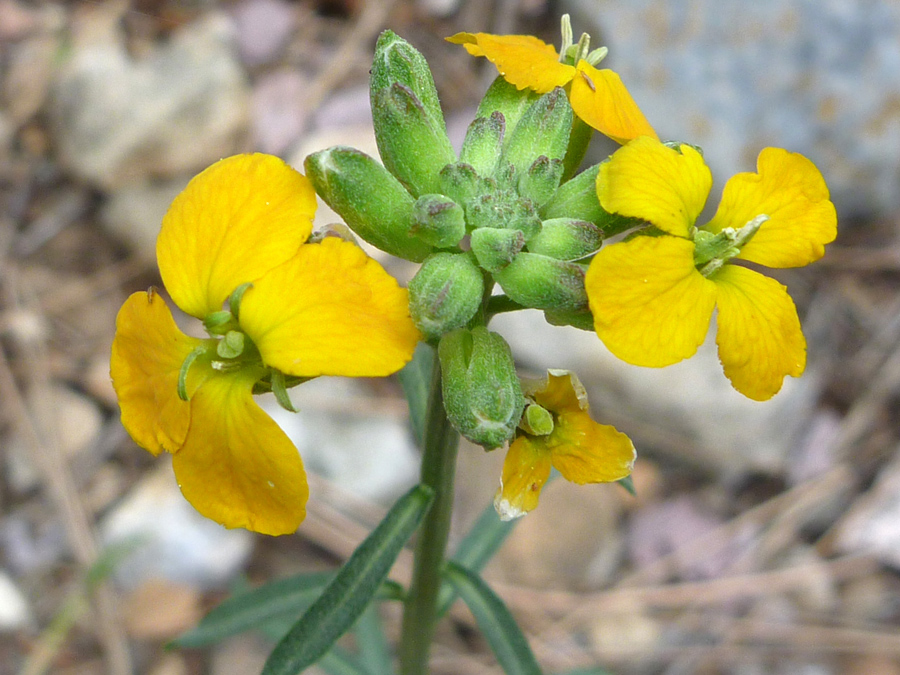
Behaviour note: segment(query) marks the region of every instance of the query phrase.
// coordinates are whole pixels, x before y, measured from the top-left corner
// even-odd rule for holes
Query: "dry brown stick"
[[[46,365],[42,345],[35,343],[23,343],[19,346],[27,355],[27,372],[31,373],[32,399],[35,410],[30,410],[17,385],[2,344],[0,344],[0,388],[2,399],[10,409],[13,423],[20,436],[31,448],[31,455],[61,516],[68,540],[75,558],[85,570],[97,560],[98,550],[90,521],[68,468],[67,460],[60,447],[59,431],[48,387]],[[130,675],[132,668],[126,635],[118,616],[115,597],[109,585],[100,584],[94,594],[99,636],[111,675]]]

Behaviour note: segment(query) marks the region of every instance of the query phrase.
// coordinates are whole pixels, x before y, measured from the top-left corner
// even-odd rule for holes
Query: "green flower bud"
[[[531,436],[545,436],[552,433],[555,426],[552,413],[536,403],[528,404],[518,426]]]
[[[499,447],[511,438],[521,418],[525,403],[510,349],[503,338],[481,326],[471,329],[461,329],[444,335],[439,344],[438,351],[442,374],[442,389],[447,417],[457,430],[467,439],[488,449]]]
[[[608,213],[601,207],[597,195],[596,182],[600,164],[587,169],[561,185],[552,198],[539,209],[543,219],[570,218],[591,222],[598,226],[606,237],[623,232],[643,222],[639,219]]]
[[[421,103],[430,122],[435,129],[445,129],[445,123],[433,77],[428,64],[423,55],[402,38],[388,29],[382,33],[377,41],[370,78],[370,90],[373,92],[390,87],[393,83],[399,83],[407,87]]]
[[[546,202],[553,196],[557,189],[563,172],[563,162],[558,159],[550,159],[542,155],[536,159],[527,172],[519,178],[518,191],[521,196],[531,200],[537,207]]]
[[[488,177],[494,174],[501,155],[501,146],[505,131],[505,121],[503,115],[498,112],[494,112],[488,117],[478,117],[469,126],[460,155],[460,161],[470,164],[480,176]]]
[[[470,202],[466,210],[467,221],[470,229],[475,230],[482,228],[507,229],[522,231],[527,242],[540,231],[541,221],[530,201],[522,199],[512,190],[497,190],[486,194],[481,195]]]
[[[417,262],[424,260],[433,248],[427,242],[411,236],[413,199],[396,178],[371,157],[355,149],[344,147],[334,147],[308,156],[304,164],[307,175],[316,191],[329,206],[336,211],[357,234],[372,245],[393,255]]]
[[[525,243],[525,236],[520,230],[481,228],[472,232],[470,240],[471,249],[482,268],[490,272],[495,272],[507,266],[523,248]]]
[[[575,263],[567,262],[534,253],[522,252],[506,267],[494,273],[494,277],[509,298],[526,307],[548,310],[582,310],[587,307],[588,301],[584,286],[584,269]]]
[[[568,218],[559,218],[543,221],[541,231],[533,237],[528,246],[530,252],[539,254],[566,261],[574,261],[582,259],[597,252],[602,245],[603,235],[600,229],[592,223],[585,221]]]
[[[481,307],[484,285],[483,274],[475,262],[474,255],[470,253],[435,253],[426,260],[408,285],[411,315],[417,327],[430,340],[436,340],[447,332],[466,325]]]
[[[447,247],[456,246],[466,234],[466,225],[464,212],[461,206],[448,197],[437,194],[430,194],[421,196],[415,203],[413,209],[413,221],[412,230],[417,236],[435,247]]]
[[[514,166],[518,174],[525,174],[537,158],[543,155],[550,159],[563,159],[566,153],[569,135],[572,125],[573,113],[565,92],[559,87],[544,95],[528,108],[512,133],[505,151],[504,158]]]
[[[439,173],[446,165],[456,162],[456,157],[443,125],[434,123],[422,103],[410,88],[400,83],[395,83],[387,87],[371,91],[371,104],[376,139],[379,151],[386,168],[404,184],[414,196],[439,192]]]
[[[581,165],[587,152],[594,131],[595,130],[575,115],[569,138],[568,146],[564,160],[564,171],[561,180],[566,181],[573,177]]]
[[[524,114],[541,96],[529,89],[519,90],[513,85],[505,81],[502,76],[498,76],[488,89],[481,101],[477,113],[477,117],[490,117],[494,112],[498,112],[504,116],[507,133],[504,139],[504,145],[508,142],[511,132],[517,125]]]
[[[462,162],[446,165],[439,174],[440,193],[447,195],[457,203],[465,207],[472,200],[482,193],[484,188],[484,181],[471,165]]]

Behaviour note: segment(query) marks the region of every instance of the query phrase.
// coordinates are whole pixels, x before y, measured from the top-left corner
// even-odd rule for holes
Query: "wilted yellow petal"
[[[245,293],[240,310],[240,326],[259,348],[264,363],[290,375],[303,376],[333,375],[348,376],[385,376],[398,370],[410,360],[414,349],[421,336],[409,316],[407,292],[375,261],[354,244],[334,238],[325,238],[321,243],[304,245],[292,259],[262,277]]]
[[[295,531],[304,518],[308,491],[306,476],[299,453],[281,429],[255,403],[251,394],[252,387],[263,373],[261,369],[212,376],[197,391],[191,400],[192,420],[189,433],[180,451],[174,455],[173,465],[178,483],[186,499],[203,515],[229,528],[239,527],[270,535],[288,534]]]
[[[768,219],[737,257],[768,266],[778,268],[803,266],[822,257],[825,245],[835,239],[837,231],[836,212],[823,177],[813,163],[804,156],[778,148],[766,148],[760,153],[757,164],[757,173],[741,173],[732,177],[725,186],[722,199],[715,216],[705,228],[715,233],[726,227],[739,228],[760,214],[769,215]]]
[[[701,155],[690,146],[682,145],[680,153],[650,137],[639,137],[616,151],[608,162],[601,163],[597,179],[597,190],[600,203],[606,211],[643,219],[664,231],[674,235],[686,237],[703,208],[712,184],[711,174]]]
[[[475,56],[484,56],[496,66],[501,76],[520,90],[528,88],[538,93],[547,93],[571,81],[575,74],[575,67],[558,61],[558,54],[553,46],[547,44],[535,37],[527,35],[508,35],[502,36],[483,33],[460,33],[445,39],[450,42],[463,45],[469,53]]]
[[[183,362],[192,351],[206,342],[183,334],[177,327],[166,304],[158,294],[149,292],[137,292],[128,298],[118,313],[116,324],[116,332],[112,345],[110,373],[120,406],[122,424],[137,444],[157,456],[162,451],[175,452],[182,446],[191,420],[189,403],[179,399],[177,392],[179,373]],[[199,362],[190,372],[187,382],[189,395],[199,386],[205,371]]]
[[[580,380],[574,372],[558,369],[548,369],[546,378],[528,383],[523,382],[523,390],[526,395],[544,408],[555,413],[587,410],[589,406],[586,392]]]
[[[785,375],[797,377],[804,372],[806,359],[806,344],[794,304],[783,285],[754,271],[735,265],[726,265],[712,277],[718,289],[718,325],[717,340],[720,358],[726,375],[736,390],[753,400],[767,400],[780,391]]]
[[[202,319],[211,312],[221,310],[224,300],[241,284],[253,281],[269,270],[290,258],[309,236],[316,207],[315,193],[308,180],[277,157],[260,154],[245,154],[221,160],[193,178],[183,192],[176,197],[165,216],[157,243],[157,256],[161,275],[167,290],[176,304],[187,313]]]
[[[623,144],[640,136],[646,136],[658,140],[658,136],[641,111],[622,82],[618,74],[608,69],[598,70],[582,59],[577,66],[577,72],[572,81],[570,96],[570,102],[575,114],[590,126],[619,143]]]
[[[510,446],[504,462],[500,487],[494,498],[494,506],[502,520],[510,520],[526,514],[537,506],[540,493],[549,476],[551,467],[550,453],[544,446],[542,439],[535,439],[528,436],[519,436]]]
[[[609,482],[622,479],[632,472],[636,454],[633,444],[628,437],[611,426],[595,423],[586,411],[571,411],[558,414],[555,431],[547,438],[550,448],[552,464],[568,481],[579,484]]]
[[[665,235],[657,237],[638,235],[629,240],[604,247],[594,258],[586,275],[585,284],[597,334],[611,352],[619,358],[634,365],[657,367],[670,365],[693,355],[705,337],[715,304],[716,286],[695,269],[693,259],[694,244],[689,240]]]

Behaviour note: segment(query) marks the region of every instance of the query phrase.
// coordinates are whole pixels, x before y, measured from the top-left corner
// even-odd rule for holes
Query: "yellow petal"
[[[165,216],[157,243],[157,255],[161,275],[167,290],[176,304],[187,313],[202,319],[211,312],[221,310],[224,300],[241,284],[254,281],[267,271],[289,259],[309,236],[316,207],[315,193],[308,180],[277,157],[260,154],[235,156],[219,161],[192,179],[184,191],[176,197]]]
[[[546,409],[555,413],[560,413],[566,411],[578,411],[587,410],[589,406],[586,390],[580,380],[574,372],[558,369],[548,369],[546,378],[531,383],[523,382],[523,391],[527,396]]]
[[[446,39],[450,42],[463,45],[469,53],[475,56],[484,56],[496,66],[501,76],[520,90],[527,88],[542,94],[564,85],[573,79],[576,69],[571,65],[560,63],[555,48],[532,36],[526,35],[508,35],[502,36],[483,33],[459,33]]]
[[[591,419],[586,411],[563,412],[557,417],[555,429],[548,439],[553,466],[569,481],[578,484],[610,482],[622,479],[629,475],[633,469],[636,453],[630,438],[611,426],[599,424]]]
[[[186,499],[203,515],[229,528],[241,527],[268,535],[288,534],[295,531],[304,518],[308,491],[306,476],[299,453],[284,433],[252,399],[251,389],[262,373],[261,369],[215,375],[202,384],[191,399],[192,419],[190,430],[182,448],[173,458],[173,465],[178,483]]]
[[[715,216],[705,228],[715,233],[726,227],[740,228],[761,213],[770,217],[746,246],[737,257],[768,266],[778,268],[803,266],[822,257],[825,245],[835,239],[837,231],[836,212],[822,175],[810,160],[799,154],[776,148],[766,148],[760,153],[757,164],[757,173],[741,173],[732,177],[724,188],[722,200]]]
[[[736,390],[753,400],[767,400],[780,391],[785,375],[797,377],[804,372],[806,359],[806,344],[794,304],[783,285],[754,271],[735,265],[726,265],[712,277],[718,289],[718,325],[717,340],[720,358],[726,375]]]
[[[128,298],[118,313],[116,324],[116,332],[112,345],[110,373],[120,406],[122,424],[137,444],[156,455],[162,451],[175,452],[182,446],[190,424],[190,405],[178,397],[177,390],[179,374],[183,362],[195,348],[208,342],[184,335],[177,327],[166,304],[157,293],[137,292]],[[199,362],[191,370],[187,381],[188,393],[192,394],[201,381],[204,370]]]
[[[537,505],[540,493],[550,474],[551,464],[549,451],[545,448],[540,440],[525,436],[520,436],[510,446],[504,462],[500,487],[494,498],[494,505],[501,519],[505,521],[520,517],[534,509]]]
[[[605,247],[594,258],[586,275],[585,284],[597,334],[611,352],[619,358],[634,365],[657,367],[670,365],[693,355],[705,337],[715,304],[716,286],[697,272],[693,262],[693,243],[689,240],[668,236],[640,236]]]
[[[712,177],[700,154],[690,146],[682,145],[680,153],[649,137],[640,137],[617,150],[609,161],[601,164],[597,179],[597,190],[600,203],[606,211],[643,219],[664,231],[677,236],[687,236],[703,208],[712,184]]]
[[[618,74],[608,69],[598,70],[582,59],[577,66],[577,72],[572,81],[570,96],[571,105],[575,114],[590,126],[619,143],[623,144],[640,136],[646,136],[658,140],[658,136],[641,111],[622,82]]]
[[[240,312],[240,325],[258,347],[265,363],[287,374],[306,377],[322,375],[365,376],[385,376],[398,370],[411,359],[415,346],[421,338],[409,315],[407,292],[375,261],[354,244],[334,238],[326,238],[321,243],[303,246],[291,260],[262,277],[244,295]]]

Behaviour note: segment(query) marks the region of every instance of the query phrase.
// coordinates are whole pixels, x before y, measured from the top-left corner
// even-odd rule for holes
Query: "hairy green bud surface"
[[[417,262],[423,261],[432,250],[432,245],[412,236],[412,211],[414,200],[395,177],[371,157],[355,149],[339,146],[308,155],[304,164],[307,175],[319,196],[342,217],[349,227],[365,240],[378,248],[398,257]]]
[[[472,232],[470,239],[471,249],[482,268],[490,272],[495,272],[507,266],[523,248],[525,243],[524,234],[520,230],[481,228]]]
[[[513,190],[495,190],[470,201],[466,210],[468,227],[471,231],[481,228],[510,229],[522,231],[527,241],[539,231],[541,226],[540,218],[529,200],[523,200]]]
[[[565,92],[559,87],[544,95],[527,109],[512,133],[505,151],[504,158],[513,165],[519,175],[526,173],[538,157],[545,156],[551,160],[555,159],[562,160],[566,152],[573,119],[573,113]]]
[[[603,235],[600,229],[591,222],[569,218],[559,218],[543,221],[541,231],[534,236],[529,242],[528,251],[560,260],[569,261],[580,260],[597,252],[602,245]]]
[[[508,141],[512,132],[524,114],[541,96],[529,89],[519,90],[513,85],[505,81],[502,76],[498,76],[488,89],[480,102],[476,117],[489,117],[495,112],[501,113],[504,117],[507,132],[504,139],[504,146]]]
[[[449,331],[465,326],[480,308],[484,291],[484,276],[476,263],[472,252],[464,253],[436,253],[429,257],[409,283],[410,313],[417,327],[430,340],[436,340]]]
[[[460,155],[460,161],[470,164],[480,176],[487,177],[491,176],[495,173],[501,154],[502,142],[505,132],[505,120],[502,114],[494,111],[489,117],[478,117],[469,126]]]
[[[600,164],[587,168],[570,180],[562,184],[551,199],[540,208],[540,215],[546,220],[560,218],[571,218],[591,222],[598,226],[607,237],[623,232],[642,223],[639,219],[609,213],[603,209],[598,200],[596,183]]]
[[[443,125],[433,122],[423,104],[409,86],[396,82],[391,85],[371,92],[371,103],[376,140],[385,167],[404,184],[415,197],[425,194],[440,192],[439,173],[446,165],[456,162],[456,157]]]
[[[521,196],[530,200],[538,207],[548,201],[554,194],[558,188],[563,171],[563,164],[561,159],[550,159],[542,155],[536,159],[526,173],[519,178],[518,185],[518,191]]]
[[[467,439],[488,449],[499,447],[511,438],[521,418],[525,402],[509,347],[501,336],[480,326],[470,330],[462,329],[446,334],[439,343],[438,352],[442,374],[442,389],[447,416],[456,429]]]
[[[415,203],[413,209],[413,232],[420,238],[436,247],[442,248],[456,246],[464,236],[466,232],[466,222],[463,208],[450,198],[439,194],[431,194],[420,197]]]
[[[558,260],[534,253],[523,252],[518,254],[510,264],[494,273],[494,277],[509,298],[526,307],[548,310],[566,310],[575,311],[587,308],[588,302],[584,286],[584,269],[577,264]]]

